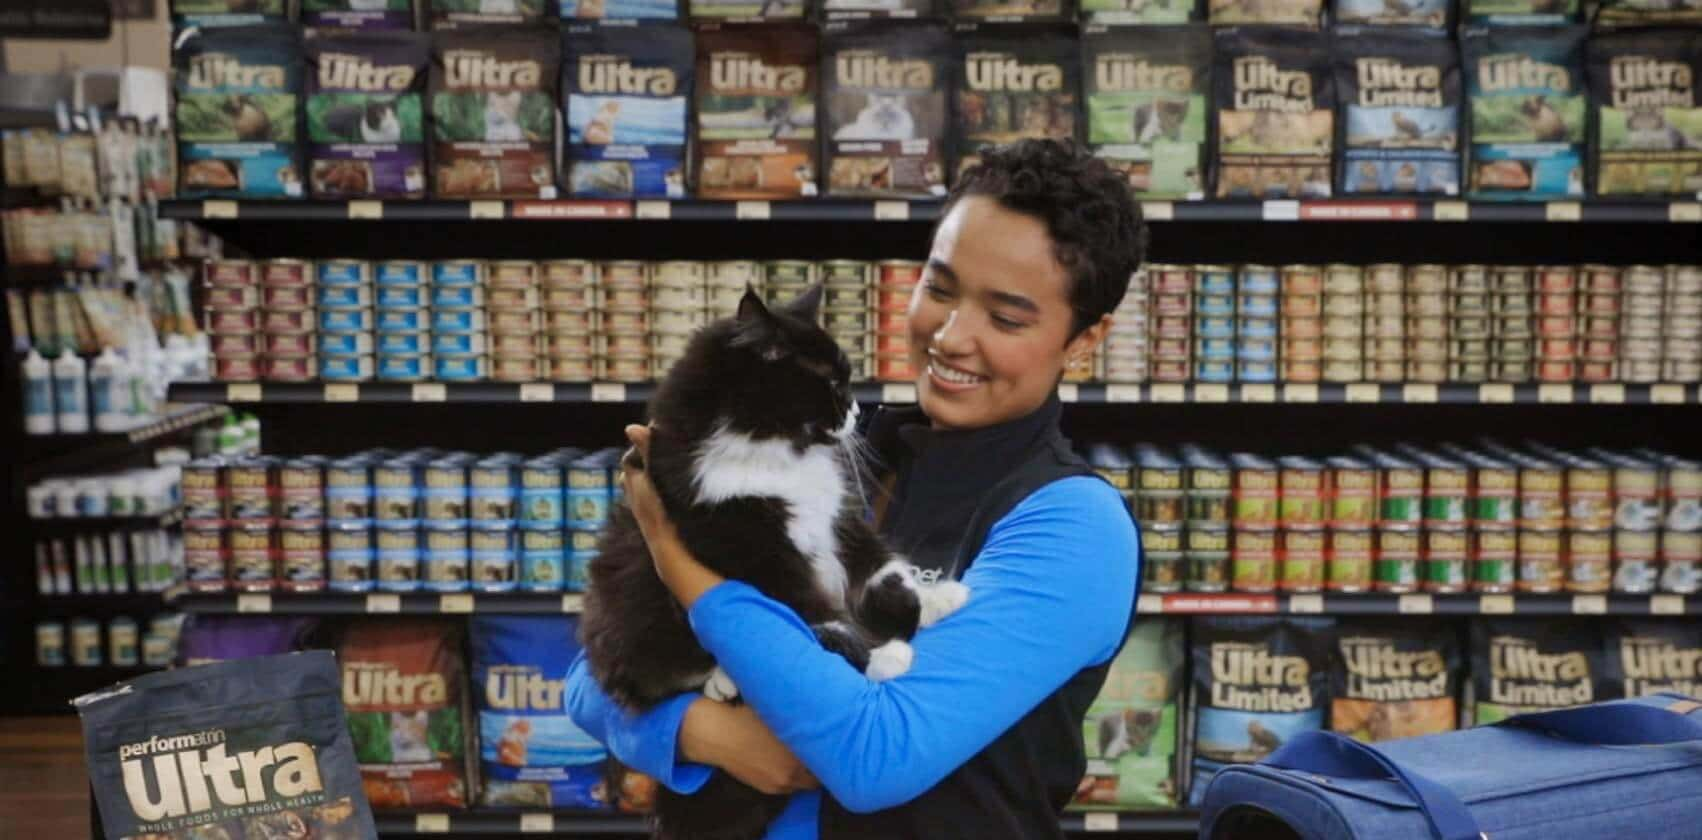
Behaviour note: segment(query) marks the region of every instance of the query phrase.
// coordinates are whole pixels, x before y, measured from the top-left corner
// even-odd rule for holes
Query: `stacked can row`
[[[1297,456],[1268,459],[1242,452],[1225,457],[1190,445],[1175,455],[1147,445],[1128,452],[1113,446],[1093,446],[1088,455],[1098,470],[1124,491],[1142,526],[1144,585],[1148,591],[1525,592],[1695,593],[1702,587],[1702,465],[1649,451],[1572,453],[1536,446],[1518,450],[1488,443],[1478,450],[1450,446],[1431,451],[1404,445],[1388,452],[1367,447],[1320,460]]]
[[[1145,381],[1149,376],[1148,347],[1149,343],[1150,281],[1147,272],[1138,271],[1131,277],[1126,294],[1113,314],[1113,322],[1107,333],[1102,350],[1100,376],[1108,381]]]
[[[421,448],[405,452],[374,450],[340,458],[260,456],[200,459],[184,467],[184,568],[191,591],[369,592],[556,591],[582,589],[586,567],[596,552],[597,536],[619,492],[611,477],[620,451],[564,449],[531,458],[505,452],[486,456]]]
[[[205,317],[217,377],[226,380],[307,380],[319,376],[317,352],[319,327],[309,264],[296,260],[281,259],[258,263],[243,261],[210,261],[206,268]]]
[[[55,620],[40,621],[35,626],[36,664],[41,667],[136,667],[140,665],[158,668],[168,667],[175,661],[183,622],[181,613],[166,613],[150,617],[145,634],[136,620],[126,616],[113,617],[105,623],[104,644],[102,622],[93,618],[77,618],[70,621],[68,634],[66,622]]]

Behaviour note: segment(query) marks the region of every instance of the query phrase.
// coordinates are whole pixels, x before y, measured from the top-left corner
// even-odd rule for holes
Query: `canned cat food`
[[[319,364],[321,378],[327,381],[342,382],[351,382],[366,381],[373,378],[375,367],[373,356],[367,355],[343,355],[321,354]]]
[[[309,263],[303,260],[291,258],[275,258],[264,261],[261,271],[261,281],[262,285],[281,286],[304,286],[309,284],[311,275]]]
[[[65,627],[61,622],[43,621],[35,625],[36,651],[36,663],[42,667],[62,667],[66,665],[66,652]]]
[[[369,264],[359,260],[336,259],[319,261],[315,274],[318,287],[362,287],[370,285],[372,281]],[[286,281],[299,278],[303,282],[289,283],[289,285],[305,285],[305,275],[286,274],[278,275],[268,272],[267,283],[274,286],[280,276]]]
[[[498,456],[474,463],[468,470],[469,497],[469,517],[476,527],[479,522],[498,522],[511,523],[516,520],[518,495],[515,481],[516,465],[511,459]]]
[[[230,579],[233,590],[245,592],[269,592],[275,587],[275,561],[272,528],[266,523],[244,522],[235,524],[227,530],[227,544],[230,560]]]
[[[1326,521],[1326,507],[1327,487],[1323,465],[1310,459],[1294,456],[1280,458],[1280,490],[1279,519],[1282,526],[1289,529],[1321,529]]]
[[[108,660],[114,667],[136,667],[139,658],[138,629],[134,620],[123,616],[111,620],[108,625]]]
[[[324,471],[326,515],[327,519],[332,521],[365,525],[370,523],[373,517],[373,492],[370,462],[360,458],[347,458],[328,463]]]
[[[1423,522],[1424,471],[1413,464],[1387,456],[1379,456],[1377,460],[1381,482],[1379,490],[1379,524],[1384,527],[1415,527]]]
[[[596,379],[597,361],[588,357],[570,357],[565,358],[559,357],[544,359],[544,374],[550,380],[560,382],[581,382]]]
[[[260,325],[260,316],[255,310],[239,311],[206,310],[206,330],[216,335],[250,335],[257,331]]]
[[[1575,530],[1602,531],[1612,527],[1614,520],[1614,507],[1612,497],[1612,473],[1606,466],[1598,463],[1581,461],[1569,465],[1566,472],[1567,527]]]
[[[377,588],[382,591],[403,592],[412,591],[418,588],[421,557],[419,532],[413,523],[381,522],[375,530],[377,577]]]
[[[320,309],[318,315],[318,324],[320,332],[360,332],[373,330],[375,323],[371,309]],[[418,325],[411,327],[395,327],[399,329],[421,329]]]
[[[1466,591],[1468,583],[1468,561],[1470,549],[1468,532],[1462,528],[1433,527],[1426,530],[1423,537],[1422,569],[1423,587],[1426,591],[1440,593],[1454,593]]]
[[[216,526],[186,522],[183,530],[185,579],[190,592],[222,592],[228,590],[227,565],[228,557],[224,530]]]
[[[519,475],[520,481],[518,518],[528,527],[550,526],[559,528],[565,524],[564,501],[564,479],[562,465],[553,459],[541,458],[528,461],[521,466]]]
[[[604,359],[600,378],[615,382],[643,382],[652,379],[650,356],[610,357]]]
[[[448,260],[434,263],[431,270],[431,281],[434,286],[476,286],[483,285],[485,269],[484,262],[477,260]]]
[[[278,510],[283,520],[300,525],[316,524],[326,519],[325,492],[323,469],[326,460],[315,455],[281,461],[277,466]]]
[[[435,379],[446,382],[461,382],[481,380],[487,378],[488,370],[485,356],[477,354],[440,354],[433,357]]]
[[[1567,589],[1572,592],[1595,593],[1607,592],[1611,587],[1613,575],[1612,564],[1612,531],[1570,531],[1567,536],[1566,560],[1567,578]]]
[[[433,280],[424,262],[409,260],[388,260],[377,263],[374,269],[376,283],[380,286],[418,286]]]
[[[1330,493],[1327,521],[1332,528],[1368,528],[1377,523],[1377,504],[1378,479],[1376,470],[1367,463],[1350,457],[1338,456],[1328,459]]]
[[[317,336],[313,334],[298,334],[296,335],[266,335],[260,337],[261,344],[260,351],[274,358],[296,359],[311,357],[318,349]],[[314,364],[306,366],[309,372],[307,378],[316,376],[317,366]]]
[[[545,288],[540,304],[547,310],[588,310],[595,306],[595,296],[592,288],[558,287]]]
[[[518,585],[518,560],[516,531],[512,523],[494,522],[477,522],[469,532],[470,555],[473,587],[478,592],[500,592],[513,591]]]
[[[251,310],[259,304],[261,296],[258,288],[246,286],[209,286],[205,293],[205,305],[209,311],[234,312],[241,313]]]
[[[404,354],[398,355],[382,354],[377,357],[377,378],[382,381],[417,382],[428,380],[431,374],[431,356],[421,354]]]
[[[1155,592],[1175,592],[1181,590],[1185,574],[1184,554],[1182,550],[1182,532],[1178,529],[1143,527],[1141,531],[1143,570],[1142,591]]]
[[[1660,495],[1660,475],[1653,465],[1625,460],[1614,465],[1612,479],[1615,510],[1613,516],[1615,528],[1636,531],[1651,531],[1660,526],[1663,516]]]
[[[604,288],[643,288],[648,286],[648,276],[647,265],[640,261],[609,261],[601,264],[599,270],[601,282]]]
[[[430,332],[420,331],[418,332],[383,332],[378,335],[376,345],[378,353],[387,356],[407,356],[424,355],[430,353],[431,337]],[[374,346],[369,336],[362,334],[344,334],[337,343],[337,349],[327,349],[326,352],[340,353],[345,352],[370,352],[370,350],[358,351],[345,351],[340,348],[351,345],[370,348]],[[363,340],[356,342],[348,342],[347,338],[358,338]]]
[[[572,462],[567,471],[566,511],[568,527],[576,531],[594,531],[600,528],[607,519],[611,492],[610,474],[611,460],[605,456],[591,455]]]
[[[1565,474],[1556,466],[1543,462],[1527,460],[1521,463],[1519,473],[1520,527],[1544,531],[1560,529],[1566,522],[1566,507],[1564,499]]]
[[[411,525],[419,519],[419,498],[417,469],[414,461],[406,456],[381,462],[371,468],[371,478],[374,492],[373,501],[374,519],[382,523],[405,523]]]
[[[317,293],[317,305],[323,308],[334,309],[363,309],[373,306],[373,287],[367,285],[349,286],[328,286],[320,286]],[[409,287],[394,287],[386,290],[392,292],[408,289]],[[423,301],[415,300],[414,307],[422,305]]]
[[[1633,594],[1647,594],[1656,591],[1659,574],[1657,563],[1659,539],[1656,531],[1616,530],[1613,534],[1612,562],[1615,570],[1612,587],[1614,591]]]
[[[269,524],[276,518],[277,489],[273,479],[272,470],[276,463],[274,459],[258,456],[238,459],[227,466],[225,472],[225,480],[228,492],[228,519]]]
[[[415,286],[380,286],[376,295],[376,305],[381,308],[396,309],[415,309],[434,305],[436,294],[423,285]]]
[[[514,289],[535,288],[538,284],[538,265],[532,261],[518,260],[496,260],[489,263],[487,267],[487,286],[493,291],[500,289]]]
[[[1479,460],[1474,463],[1475,487],[1471,496],[1470,519],[1473,525],[1482,528],[1510,529],[1518,525],[1518,472],[1512,466],[1493,461]]]
[[[405,333],[416,334],[435,328],[434,312],[426,307],[412,309],[384,309],[378,310],[375,322],[378,333]],[[450,312],[455,310],[438,310],[438,312]]]
[[[1233,532],[1233,547],[1231,552],[1232,572],[1231,588],[1238,591],[1253,592],[1270,592],[1275,589],[1277,574],[1277,532],[1273,530],[1243,530],[1239,528]]]
[[[181,468],[181,490],[183,518],[186,523],[215,526],[221,524],[225,518],[225,505],[226,495],[222,472],[222,461],[215,457],[195,459]]]
[[[429,523],[421,532],[424,589],[439,592],[453,592],[466,590],[469,580],[469,540],[467,530],[463,527]]]
[[[1276,464],[1252,455],[1237,453],[1231,457],[1234,478],[1233,523],[1236,528],[1274,529],[1279,521],[1279,502],[1280,476]]]
[[[1509,593],[1514,590],[1517,580],[1517,532],[1509,530],[1480,530],[1472,533],[1470,562],[1471,576],[1471,587],[1474,591],[1488,593]]]
[[[278,530],[279,548],[279,589],[288,592],[316,592],[325,589],[326,545],[322,528],[316,524],[311,525],[286,520]]]
[[[329,590],[337,592],[370,592],[373,588],[374,541],[372,529],[369,525],[352,522],[332,522],[326,529],[327,563],[329,570]]]
[[[79,618],[71,622],[71,642],[70,651],[72,664],[79,667],[99,667],[102,663],[101,626],[96,620]]]
[[[520,588],[527,591],[559,591],[566,587],[567,557],[566,544],[562,530],[553,527],[545,528],[526,527],[520,531],[521,573]]]
[[[1328,532],[1326,587],[1333,592],[1353,593],[1370,591],[1372,587],[1374,542],[1372,530],[1367,529],[1338,529]]]
[[[494,312],[501,311],[531,310],[539,307],[539,293],[536,287],[501,288],[491,287],[486,296],[488,308]]]
[[[1425,465],[1425,493],[1423,505],[1423,522],[1426,527],[1458,527],[1468,524],[1471,493],[1471,473],[1464,465],[1438,459],[1430,459]]]
[[[1285,529],[1279,532],[1281,541],[1279,589],[1288,592],[1316,592],[1322,590],[1325,582],[1325,551],[1326,535],[1323,530],[1299,530]]]
[[[1373,571],[1373,587],[1375,591],[1386,593],[1407,593],[1416,591],[1419,585],[1421,546],[1420,532],[1416,530],[1383,528],[1376,532],[1377,543]]]
[[[1553,530],[1520,529],[1518,537],[1519,575],[1518,589],[1523,592],[1542,593],[1555,593],[1564,590],[1566,581],[1566,572],[1563,562],[1563,531]]]
[[[1185,535],[1185,586],[1188,591],[1199,592],[1226,592],[1231,578],[1231,532],[1226,529],[1190,528]]]
[[[212,286],[223,287],[237,287],[252,286],[258,284],[259,276],[255,264],[249,260],[226,259],[210,259],[205,262],[204,272],[207,283]]]

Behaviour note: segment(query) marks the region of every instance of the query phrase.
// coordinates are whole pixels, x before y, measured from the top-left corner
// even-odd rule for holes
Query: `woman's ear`
[[[1096,322],[1083,329],[1068,342],[1065,349],[1066,360],[1071,361],[1084,359],[1090,356],[1103,341],[1113,321],[1111,314],[1105,314]]]

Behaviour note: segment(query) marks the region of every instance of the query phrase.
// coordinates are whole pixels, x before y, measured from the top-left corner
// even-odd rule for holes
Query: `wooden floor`
[[[75,716],[0,719],[0,840],[86,840],[89,836],[89,802],[79,722]]]

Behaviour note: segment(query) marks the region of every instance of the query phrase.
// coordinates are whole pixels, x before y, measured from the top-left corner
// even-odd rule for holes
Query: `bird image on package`
[[[1362,622],[1341,625],[1336,636],[1336,656],[1332,676],[1331,729],[1367,743],[1450,731],[1456,728],[1459,656],[1455,633],[1452,627],[1416,625],[1410,622]]]
[[[1139,808],[1170,808],[1176,805],[1175,763],[1185,649],[1181,622],[1158,619],[1137,620],[1122,650],[1113,661],[1105,683],[1082,721],[1088,768],[1069,807],[1079,810],[1121,810]]]
[[[426,192],[423,98],[429,54],[428,36],[412,33],[367,33],[313,38],[307,41],[308,74],[307,117],[310,186],[316,198],[422,198]]]
[[[288,23],[201,30],[187,36],[175,52],[175,124],[179,153],[180,190],[185,197],[296,198],[303,197],[298,136],[302,82],[302,48],[299,33]]]
[[[415,20],[414,0],[300,0],[300,15],[303,26],[348,30],[387,31],[405,31],[413,29]]]
[[[1591,105],[1595,112],[1594,175],[1598,195],[1661,195],[1702,193],[1702,33],[1694,29],[1648,29],[1594,35],[1586,44]]]
[[[578,620],[573,617],[475,617],[472,624],[472,670],[480,739],[481,803],[490,806],[515,806],[549,808],[604,808],[611,804],[603,781],[607,752],[597,741],[576,726],[566,713],[564,702],[567,673],[580,648],[576,639]]]
[[[1502,200],[1549,200],[1583,196],[1586,106],[1583,72],[1583,47],[1587,26],[1476,27],[1463,28],[1460,40],[1469,104],[1468,190],[1474,198]]]
[[[460,657],[462,630],[453,622],[388,620],[357,622],[348,628],[337,651],[342,670],[342,695],[367,797],[375,808],[464,807],[467,803],[467,706],[464,691],[465,670]]]
[[[1667,692],[1693,697],[1702,696],[1702,629],[1692,621],[1624,618],[1607,625],[1607,667],[1610,677],[1619,683],[1619,697],[1632,698]]]
[[[430,81],[430,103],[433,133],[433,195],[445,198],[554,198],[555,189],[556,86],[559,80],[559,35],[550,29],[521,27],[478,27],[437,33],[433,40],[434,63]]]
[[[974,34],[959,39],[954,114],[956,118],[954,171],[960,172],[977,163],[982,148],[1027,138],[1076,139],[1081,59],[1075,38],[1056,35],[1046,28],[1000,34]]]
[[[1336,92],[1342,107],[1342,158],[1338,187],[1343,194],[1425,194],[1459,195],[1459,107],[1461,92],[1457,52],[1452,40],[1445,36],[1392,27],[1337,27],[1334,52]]]
[[[1155,198],[1200,198],[1203,192],[1210,87],[1212,35],[1204,25],[1151,27],[1086,27],[1082,41],[1088,142],[1096,155],[1125,175],[1138,195]]]
[[[767,25],[704,29],[697,36],[696,106],[694,147],[696,191],[699,197],[729,199],[784,199],[817,195],[816,111],[818,48],[815,27]]]
[[[941,197],[946,193],[945,174],[946,87],[949,80],[950,36],[944,27],[916,23],[854,24],[829,24],[823,45],[823,97],[827,110],[828,193],[837,195]]]
[[[1217,129],[1217,198],[1325,198],[1331,196],[1335,98],[1327,36],[1308,30],[1271,27],[1233,27],[1216,30],[1214,82]]]
[[[1588,704],[1618,697],[1616,688],[1604,669],[1602,639],[1598,623],[1585,621],[1518,619],[1480,619],[1472,624],[1472,671],[1475,693],[1474,721],[1477,726],[1495,723],[1517,714]]]
[[[686,144],[693,69],[691,31],[683,26],[658,23],[637,27],[575,23],[564,30],[562,85],[566,98],[568,190],[571,195],[590,197],[685,197]]]

